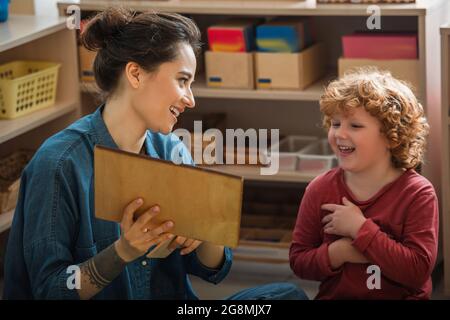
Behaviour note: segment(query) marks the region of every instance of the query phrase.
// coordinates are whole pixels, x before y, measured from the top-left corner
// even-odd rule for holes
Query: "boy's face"
[[[347,171],[356,173],[369,170],[379,166],[383,166],[390,165],[391,157],[388,140],[381,132],[381,124],[378,119],[372,116],[363,108],[359,106],[353,113],[346,115],[340,113],[336,114],[332,117],[331,124],[328,134],[328,141],[334,152],[338,158],[341,168]]]

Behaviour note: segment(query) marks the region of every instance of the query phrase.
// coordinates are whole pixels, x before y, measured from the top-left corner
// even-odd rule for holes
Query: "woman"
[[[9,239],[6,257],[4,299],[154,299],[197,299],[187,275],[192,274],[214,283],[220,282],[230,270],[232,260],[231,249],[177,236],[169,248],[175,251],[164,259],[149,259],[145,255],[153,246],[174,236],[169,234],[174,222],[168,221],[158,225],[151,222],[160,209],[153,206],[135,221],[134,212],[144,205],[142,199],[137,199],[125,207],[121,224],[95,219],[93,200],[93,148],[97,144],[136,153],[143,153],[152,157],[170,160],[173,148],[180,150],[184,164],[194,164],[186,148],[179,148],[180,140],[170,133],[179,116],[188,108],[193,108],[195,104],[191,89],[196,69],[196,55],[200,49],[200,32],[192,20],[176,14],[135,13],[122,9],[109,9],[90,20],[80,40],[88,49],[97,51],[94,67],[96,82],[106,96],[105,102],[96,112],[81,119],[49,139],[43,144],[23,173],[19,198]],[[255,298],[297,298],[305,296],[293,286],[286,284],[273,284],[235,294],[232,298],[250,299]],[[73,272],[80,277],[73,282]]]

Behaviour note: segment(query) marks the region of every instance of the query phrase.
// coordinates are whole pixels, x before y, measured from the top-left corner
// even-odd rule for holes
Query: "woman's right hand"
[[[124,210],[123,217],[121,223],[121,235],[120,239],[116,241],[115,246],[118,255],[126,262],[130,262],[143,255],[148,251],[150,247],[159,243],[165,241],[174,237],[174,235],[166,232],[173,227],[173,221],[166,221],[157,225],[150,222],[159,212],[159,206],[153,206],[145,212],[134,222],[134,212],[143,205],[143,200],[139,198],[128,204]]]

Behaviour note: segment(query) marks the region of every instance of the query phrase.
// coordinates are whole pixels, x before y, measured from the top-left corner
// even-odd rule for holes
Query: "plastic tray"
[[[313,143],[312,143],[304,148],[299,152],[298,157],[297,171],[304,172],[323,172],[328,170],[332,168],[337,165],[337,159],[334,153],[328,143],[327,139],[321,139]]]

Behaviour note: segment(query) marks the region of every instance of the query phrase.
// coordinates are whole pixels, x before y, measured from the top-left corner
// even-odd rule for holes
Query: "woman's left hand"
[[[169,244],[168,249],[172,251],[176,249],[176,248],[180,248],[181,250],[180,254],[182,255],[186,255],[197,249],[200,244],[202,244],[202,241],[197,240],[183,237],[182,236],[178,236]]]
[[[347,198],[343,197],[343,205],[333,204],[325,204],[320,207],[324,210],[327,210],[333,212],[323,218],[321,222],[325,224],[324,229],[325,233],[337,235],[347,237],[351,237],[355,239],[359,230],[366,220],[364,216],[359,207],[350,202]]]

